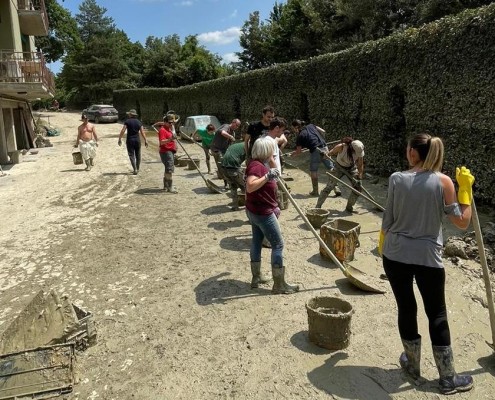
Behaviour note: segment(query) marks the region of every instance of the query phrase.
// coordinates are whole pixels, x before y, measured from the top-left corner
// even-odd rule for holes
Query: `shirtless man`
[[[89,123],[86,115],[83,115],[81,119],[83,122],[78,128],[78,133],[76,143],[74,147],[79,147],[82,157],[86,164],[85,171],[90,171],[94,163],[94,159],[96,155],[96,148],[98,145],[98,140],[95,128],[93,124]]]

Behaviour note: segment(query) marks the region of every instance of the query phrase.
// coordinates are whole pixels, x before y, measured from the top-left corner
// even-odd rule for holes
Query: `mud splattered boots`
[[[451,346],[432,346],[435,362],[440,376],[439,383],[441,393],[447,395],[470,390],[473,386],[473,378],[469,375],[460,375],[456,374],[454,366],[453,354]]]
[[[299,285],[290,285],[285,282],[285,267],[281,267],[277,265],[273,265],[272,270],[273,279],[274,283],[272,289],[272,294],[290,294],[295,293],[299,291]]]
[[[251,262],[251,269],[252,275],[251,288],[258,288],[260,283],[261,284],[266,283],[270,281],[271,279],[262,275],[261,272],[261,262]]]
[[[89,159],[85,160],[86,167],[85,169],[86,171],[90,171],[92,168],[91,162],[90,160],[92,159]]]
[[[418,380],[420,377],[420,371],[421,349],[421,338],[413,340],[408,340],[402,339],[404,350],[399,359],[401,366],[408,375],[415,380]]]
[[[309,193],[309,195],[315,197],[319,196],[319,191],[318,178],[311,178],[313,190]]]

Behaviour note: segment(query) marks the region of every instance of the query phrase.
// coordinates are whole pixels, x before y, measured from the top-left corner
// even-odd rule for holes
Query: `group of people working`
[[[474,379],[469,375],[456,374],[445,300],[445,271],[442,261],[443,238],[442,233],[442,222],[445,215],[459,228],[467,229],[471,218],[472,186],[475,178],[466,167],[456,169],[456,179],[459,187],[457,195],[451,178],[442,173],[444,147],[441,139],[427,134],[416,134],[409,140],[406,151],[409,170],[393,173],[389,179],[387,202],[380,233],[379,250],[382,255],[384,269],[397,302],[399,332],[404,350],[399,359],[401,367],[414,380],[420,379],[421,341],[417,320],[417,304],[413,288],[414,280],[418,286],[429,322],[429,331],[435,363],[440,377],[439,386],[441,394],[450,394],[471,390]],[[265,237],[271,244],[271,262],[273,282],[272,293],[292,294],[300,288],[285,281],[284,244],[279,222],[280,206],[277,196],[277,183],[281,174],[279,144],[276,139],[281,137],[286,121],[275,116],[272,108],[268,107],[263,110],[262,120],[250,126],[244,142],[227,148],[239,156],[233,163],[228,149],[225,153],[226,165],[237,169],[236,180],[241,187],[239,171],[244,155],[248,160],[245,173],[246,213],[252,228],[250,255],[252,276],[251,287],[256,288],[270,280],[261,273],[262,242]],[[310,195],[318,198],[316,206],[320,208],[333,190],[338,197],[341,193],[333,178],[327,184],[320,194],[318,183],[318,168],[321,163],[337,178],[347,177],[356,191],[361,193],[364,170],[364,146],[362,142],[346,136],[329,150],[324,137],[325,131],[316,125],[294,120],[292,124],[293,131],[297,134],[295,156],[306,149],[310,152],[310,173],[313,189]],[[346,210],[351,213],[358,196],[353,190],[347,201]],[[223,176],[232,182],[225,167]]]
[[[429,323],[429,333],[435,362],[440,376],[439,385],[441,393],[448,394],[470,390],[474,384],[471,375],[456,374],[445,300],[445,271],[442,259],[443,240],[442,227],[444,215],[458,227],[465,230],[471,221],[472,186],[475,178],[466,167],[456,169],[457,195],[451,178],[442,173],[444,147],[441,139],[427,134],[415,134],[408,142],[406,152],[409,169],[394,173],[389,177],[387,201],[383,217],[378,247],[383,259],[383,266],[397,303],[399,333],[404,350],[399,359],[401,367],[412,379],[417,380],[421,377],[420,363],[422,338],[419,332],[417,320],[417,303],[413,288],[413,281],[417,284]],[[209,173],[211,173],[210,152],[216,163],[218,177],[230,185],[233,198],[233,208],[237,209],[239,188],[245,197],[245,208],[252,232],[250,252],[251,274],[251,287],[256,288],[271,280],[262,274],[261,262],[263,239],[269,240],[271,247],[272,293],[277,294],[291,294],[299,291],[299,286],[285,282],[284,242],[279,221],[281,212],[278,186],[282,171],[281,149],[287,144],[287,123],[284,118],[276,117],[273,107],[268,106],[263,109],[261,121],[250,125],[243,142],[235,143],[235,131],[242,123],[237,119],[216,129],[212,124],[197,133],[201,137]],[[361,192],[364,169],[364,146],[362,142],[346,136],[330,150],[324,138],[325,130],[315,125],[294,119],[291,129],[297,134],[295,156],[306,150],[310,152],[310,173],[313,189],[309,195],[318,197],[316,207],[321,207],[332,191],[338,196],[342,194],[332,178],[320,193],[318,183],[318,170],[320,163],[337,178],[347,177],[357,192]],[[173,156],[176,151],[174,130],[175,114],[169,114],[157,125],[161,159],[165,167],[164,189],[175,194],[178,190],[171,184],[174,167]],[[127,147],[134,173],[139,171],[140,155],[139,134],[147,141],[135,110],[130,110],[119,137],[119,145],[127,129]],[[98,140],[94,128],[84,119],[79,128],[77,142],[89,170],[93,164],[94,152]],[[358,195],[352,192],[347,201],[346,210],[352,212]],[[246,161],[246,170],[242,170],[242,163]]]

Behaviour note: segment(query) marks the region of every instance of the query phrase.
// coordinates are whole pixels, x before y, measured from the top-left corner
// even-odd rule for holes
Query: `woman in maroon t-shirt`
[[[246,213],[252,227],[252,239],[250,251],[252,278],[251,287],[256,288],[261,284],[269,281],[261,276],[261,261],[262,241],[265,236],[270,243],[272,250],[271,257],[272,273],[274,282],[272,290],[273,294],[288,294],[297,292],[300,287],[288,285],[285,281],[285,268],[283,262],[283,252],[284,244],[278,219],[280,212],[277,200],[277,179],[280,172],[275,168],[270,169],[267,167],[269,159],[273,157],[274,151],[273,147],[274,143],[270,137],[263,137],[255,141],[252,150],[252,158],[246,169]]]

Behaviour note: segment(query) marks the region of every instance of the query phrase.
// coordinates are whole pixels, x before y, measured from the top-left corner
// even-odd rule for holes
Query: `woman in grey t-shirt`
[[[459,375],[455,373],[445,298],[445,272],[442,262],[442,221],[445,214],[459,228],[466,229],[470,223],[471,215],[472,186],[474,179],[467,168],[457,169],[456,174],[459,190],[457,197],[451,178],[440,172],[442,167],[444,148],[440,138],[424,134],[417,134],[409,142],[407,148],[407,158],[410,170],[393,173],[389,179],[387,204],[382,223],[383,242],[379,247],[383,256],[383,265],[395,296],[398,308],[398,326],[404,350],[400,357],[400,365],[413,379],[418,379],[420,375],[421,336],[418,331],[417,316],[417,304],[413,289],[414,279],[421,294],[429,323],[429,331],[435,360],[440,377],[440,392],[447,394],[470,390],[474,381],[470,375]]]

